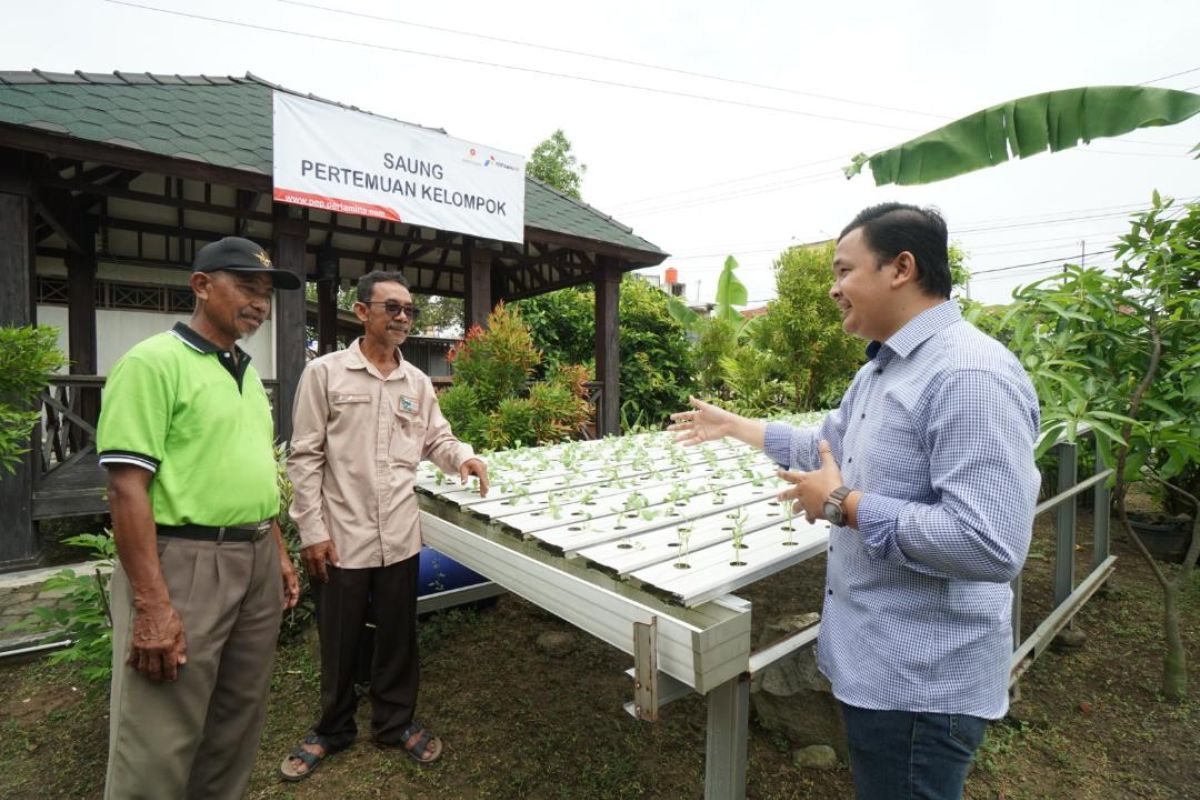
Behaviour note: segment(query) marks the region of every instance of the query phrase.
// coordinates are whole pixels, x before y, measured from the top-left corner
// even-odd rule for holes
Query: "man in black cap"
[[[273,266],[265,250],[245,238],[229,237],[205,246],[197,253],[190,282],[197,301],[191,319],[136,345],[111,369],[96,437],[100,463],[108,469],[108,494],[119,561],[112,579],[113,668],[106,798],[239,798],[246,790],[262,725],[282,610],[296,604],[300,590],[276,520],[279,510],[272,413],[264,387],[238,340],[250,338],[268,317],[274,288],[299,289],[299,276]]]

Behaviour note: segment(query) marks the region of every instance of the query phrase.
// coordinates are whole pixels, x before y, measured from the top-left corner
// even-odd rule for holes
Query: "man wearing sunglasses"
[[[416,621],[420,535],[417,501],[412,488],[418,463],[426,457],[447,473],[478,478],[481,495],[488,493],[487,468],[468,445],[457,440],[440,411],[430,378],[404,359],[400,350],[418,313],[403,275],[375,270],[359,279],[354,312],[364,327],[364,334],[346,349],[315,359],[303,372],[297,393],[288,470],[294,489],[291,513],[300,531],[303,561],[314,587],[322,662],[320,716],[310,736],[280,764],[280,776],[287,781],[305,780],[328,755],[349,746],[356,739],[354,678],[358,672],[361,634],[369,617],[375,622],[374,652],[370,669],[371,727],[377,745],[400,747],[421,764],[435,761],[443,751],[440,739],[414,720],[419,678]]]

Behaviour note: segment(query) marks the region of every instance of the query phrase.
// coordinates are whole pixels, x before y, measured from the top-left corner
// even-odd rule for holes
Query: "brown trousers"
[[[350,745],[357,735],[355,681],[366,665],[361,662],[370,651],[369,692],[372,708],[371,724],[374,741],[386,745],[402,745],[401,732],[412,720],[418,693],[419,673],[416,620],[419,555],[387,566],[357,569],[328,568],[329,583],[314,583],[321,654],[321,715],[313,731],[327,739],[333,751]],[[374,623],[373,648],[364,647],[365,625]]]
[[[120,565],[114,571],[112,583],[113,645],[109,756],[105,800],[241,798],[249,781],[264,720],[283,601],[278,545],[271,535],[257,542],[210,542],[164,537],[157,541],[162,571],[174,607],[182,619],[187,643],[187,658],[176,681],[156,684],[124,663],[129,653],[134,612],[130,584]]]

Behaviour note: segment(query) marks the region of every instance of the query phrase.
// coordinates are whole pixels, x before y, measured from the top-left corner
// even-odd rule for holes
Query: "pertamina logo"
[[[494,166],[498,168],[513,171],[519,171],[518,167],[512,164],[497,159],[493,153],[484,158],[480,157],[476,148],[470,147],[467,152],[467,156],[462,161],[486,167]]]

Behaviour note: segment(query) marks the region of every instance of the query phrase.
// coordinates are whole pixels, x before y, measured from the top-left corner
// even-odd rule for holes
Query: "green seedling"
[[[684,524],[677,527],[678,548],[677,557],[674,566],[678,569],[689,569],[691,565],[687,563],[688,549],[688,544],[692,530],[692,524]]]
[[[787,534],[787,539],[782,543],[786,546],[793,546],[797,544],[794,540],[794,534],[795,528],[793,522],[794,512],[793,508],[794,504],[791,500],[785,501],[787,520],[783,527]]]
[[[745,546],[742,541],[745,532],[743,527],[749,516],[743,510],[739,509],[737,516],[733,519],[732,534],[731,540],[734,553],[733,561],[729,562],[731,566],[744,566],[746,562],[742,560],[740,552]]]

